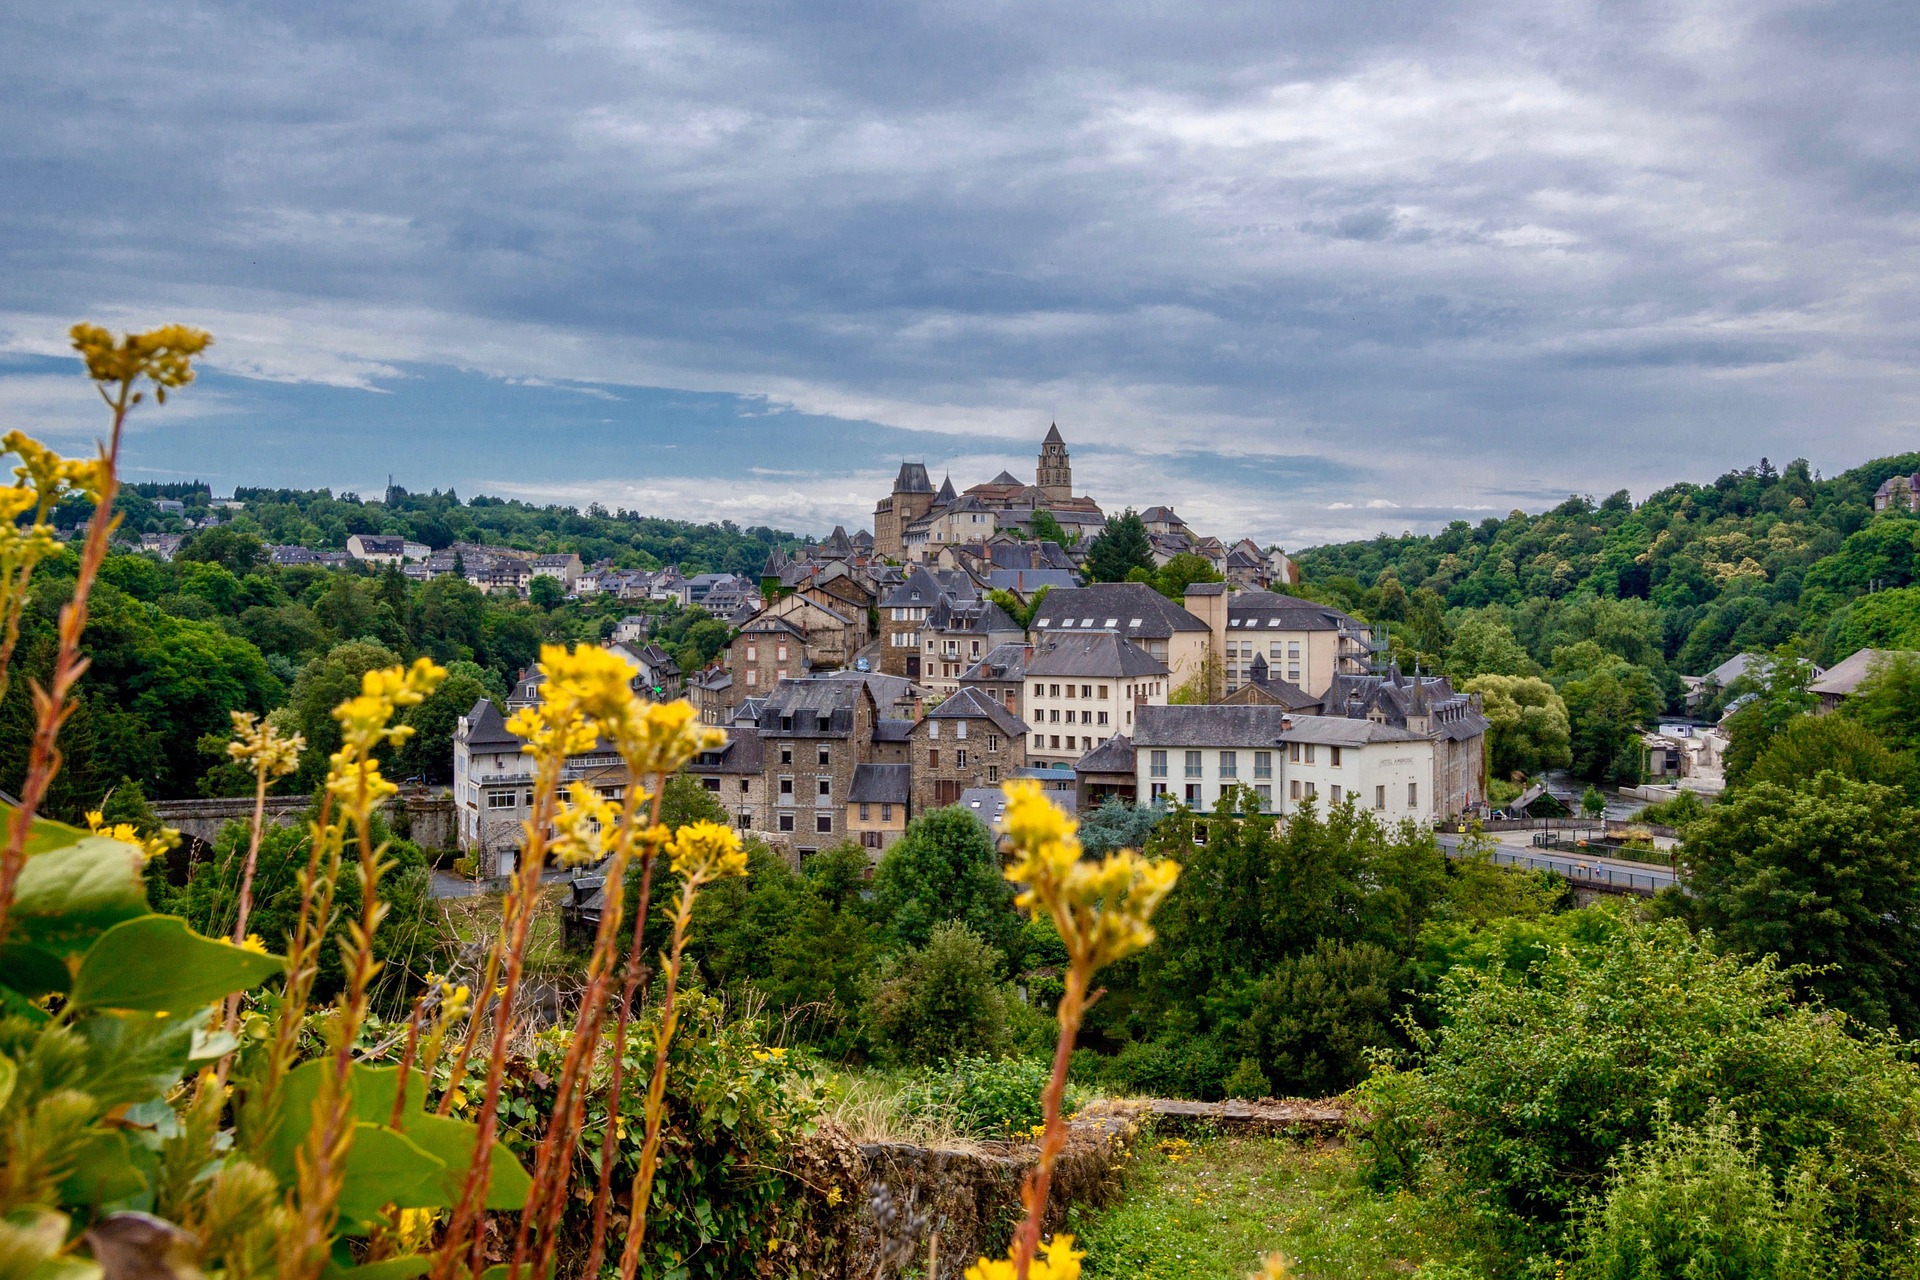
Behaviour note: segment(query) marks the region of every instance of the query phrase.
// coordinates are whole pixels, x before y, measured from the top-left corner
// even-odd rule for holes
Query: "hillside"
[[[1467,619],[1483,615],[1507,624],[1537,663],[1551,667],[1556,645],[1586,639],[1653,667],[1698,675],[1738,652],[1799,640],[1807,657],[1827,664],[1864,645],[1920,645],[1920,591],[1905,590],[1915,581],[1920,522],[1911,511],[1872,512],[1872,494],[1886,477],[1920,470],[1920,452],[1874,460],[1832,478],[1817,478],[1803,459],[1777,471],[1769,462],[1724,474],[1710,484],[1675,483],[1635,505],[1623,490],[1598,502],[1578,495],[1545,513],[1453,522],[1439,534],[1391,537],[1314,548],[1297,554],[1310,591],[1392,625],[1402,658],[1445,667],[1456,628]]]

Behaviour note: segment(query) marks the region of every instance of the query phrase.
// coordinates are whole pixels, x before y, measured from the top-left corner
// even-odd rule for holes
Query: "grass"
[[[1129,1277],[1138,1280],[1240,1280],[1257,1269],[1264,1254],[1278,1250],[1292,1263],[1291,1276],[1316,1280],[1405,1280],[1431,1261],[1434,1280],[1451,1270],[1443,1266],[1452,1252],[1444,1223],[1413,1197],[1377,1195],[1360,1183],[1354,1160],[1344,1148],[1269,1137],[1219,1136],[1161,1140],[1148,1150],[1130,1176],[1130,1188],[1122,1200],[1103,1210],[1075,1211],[1068,1226],[1088,1253],[1084,1266],[1088,1277]]]

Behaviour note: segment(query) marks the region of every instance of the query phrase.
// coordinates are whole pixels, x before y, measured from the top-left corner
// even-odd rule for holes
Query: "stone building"
[[[912,726],[910,742],[914,812],[923,813],[958,802],[962,790],[998,785],[1026,765],[1026,724],[979,688],[963,688],[934,708]]]
[[[905,763],[860,764],[855,770],[848,798],[848,819],[849,837],[859,842],[876,862],[884,849],[904,834],[911,815],[912,766]]]
[[[848,810],[855,770],[863,764],[906,763],[909,727],[884,711],[898,709],[901,701],[893,687],[906,684],[883,677],[838,673],[784,681],[755,706],[755,722],[760,740],[767,812],[763,832],[801,858],[849,837]]]
[[[524,825],[532,811],[534,781],[531,758],[522,752],[523,740],[507,730],[504,717],[490,699],[480,699],[456,724],[453,747],[455,837],[459,851],[479,861],[483,874],[490,877],[512,875],[524,842]],[[622,759],[609,744],[597,743],[593,750],[570,758],[566,767],[568,781],[585,781],[609,799],[624,799],[626,772]]]

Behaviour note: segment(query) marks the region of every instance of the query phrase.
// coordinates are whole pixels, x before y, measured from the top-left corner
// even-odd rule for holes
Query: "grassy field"
[[[1196,1137],[1192,1140],[1168,1139],[1155,1143],[1132,1173],[1126,1197],[1108,1209],[1078,1214],[1070,1226],[1087,1252],[1086,1275],[1147,1280],[1243,1280],[1266,1253],[1279,1250],[1291,1261],[1293,1276],[1321,1280],[1401,1280],[1421,1272],[1435,1280],[1460,1274],[1444,1264],[1450,1251],[1445,1228],[1412,1198],[1380,1196],[1361,1185],[1346,1149],[1265,1137]]]

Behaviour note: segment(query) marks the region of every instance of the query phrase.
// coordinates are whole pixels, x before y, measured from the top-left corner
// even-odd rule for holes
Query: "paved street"
[[[1532,847],[1529,833],[1520,832],[1498,835],[1494,858],[1497,864],[1554,871],[1578,886],[1625,891],[1649,895],[1676,883],[1676,875],[1665,866],[1634,862],[1582,853],[1573,853]],[[1440,833],[1439,840],[1449,857],[1457,856],[1464,837],[1456,833]]]

